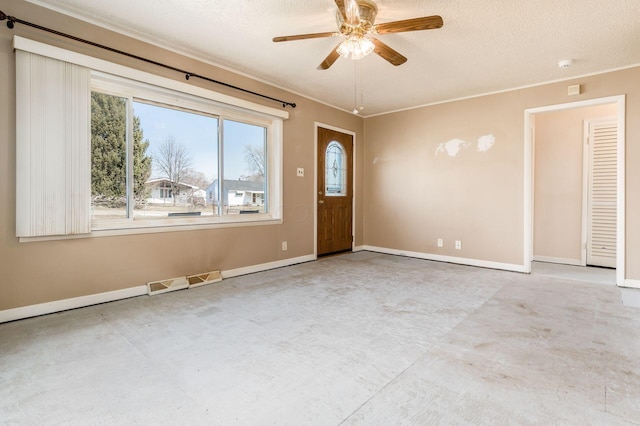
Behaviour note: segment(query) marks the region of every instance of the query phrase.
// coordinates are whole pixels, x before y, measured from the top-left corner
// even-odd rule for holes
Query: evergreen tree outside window
[[[92,91],[91,98],[91,159],[92,215],[94,219],[128,218],[127,201],[128,197],[127,172],[127,99],[120,97]],[[136,203],[143,201],[146,193],[146,182],[151,174],[151,158],[147,152],[149,141],[144,139],[139,118],[133,116],[133,171],[132,182],[133,198]]]

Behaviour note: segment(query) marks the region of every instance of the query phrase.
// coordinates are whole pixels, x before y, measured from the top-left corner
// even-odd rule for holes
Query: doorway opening
[[[531,261],[538,261],[577,266],[589,265],[615,268],[616,284],[621,285],[625,280],[624,223],[624,178],[625,162],[624,157],[625,95],[542,107],[525,110],[525,229],[524,264],[525,272],[531,272]]]

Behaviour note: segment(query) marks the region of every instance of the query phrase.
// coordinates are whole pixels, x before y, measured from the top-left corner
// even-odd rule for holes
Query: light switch
[[[300,177],[304,177],[304,168],[299,168],[301,167],[297,168],[297,176]]]

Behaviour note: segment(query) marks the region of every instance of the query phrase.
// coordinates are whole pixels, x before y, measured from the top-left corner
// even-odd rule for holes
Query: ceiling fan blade
[[[320,70],[325,70],[331,67],[340,56],[338,52],[337,51],[339,45],[338,44],[322,62],[318,67],[317,69]]]
[[[379,24],[375,26],[375,31],[379,34],[395,33],[400,32],[415,31],[441,28],[443,25],[443,21],[441,17],[437,15],[410,19]]]
[[[373,42],[374,46],[374,52],[395,66],[401,65],[407,61],[407,58],[390,47],[384,43],[374,38],[369,39]]]
[[[299,40],[305,39],[322,38],[342,35],[338,32],[324,32],[322,33],[313,33],[297,35],[286,36],[274,37],[272,42],[279,42]]]
[[[346,12],[345,8],[345,4],[344,0],[335,0],[335,2],[342,16],[343,20],[347,20]]]

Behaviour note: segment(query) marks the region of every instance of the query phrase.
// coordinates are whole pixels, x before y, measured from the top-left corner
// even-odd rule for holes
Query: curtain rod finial
[[[7,20],[7,24],[6,24],[8,28],[13,29],[15,25],[15,18],[11,16],[5,14],[4,12],[0,11],[0,21]]]

